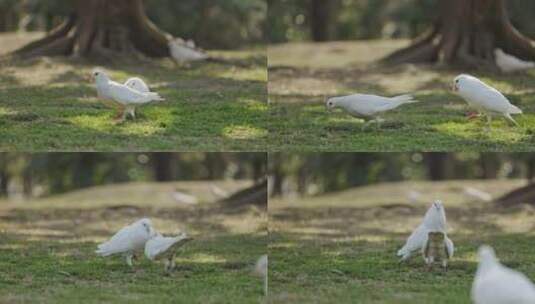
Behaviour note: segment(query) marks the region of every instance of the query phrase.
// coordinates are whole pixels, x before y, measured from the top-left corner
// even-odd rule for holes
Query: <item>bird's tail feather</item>
[[[419,101],[417,100],[415,100],[413,96],[409,94],[404,94],[406,95],[402,95],[396,96],[391,98],[392,100],[400,103],[400,104],[409,103],[415,103]]]
[[[150,94],[149,92],[149,97],[150,97],[152,101],[164,101],[165,99],[161,97],[158,93],[151,92]]]
[[[509,112],[509,114],[521,114],[523,113],[521,109],[513,105],[511,105]]]

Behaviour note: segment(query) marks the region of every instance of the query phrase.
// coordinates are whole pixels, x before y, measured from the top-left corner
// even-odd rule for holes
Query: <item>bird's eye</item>
[[[459,82],[458,78],[455,82],[458,84]]]

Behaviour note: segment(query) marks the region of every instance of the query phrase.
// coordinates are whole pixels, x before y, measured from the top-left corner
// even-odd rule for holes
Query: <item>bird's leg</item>
[[[169,274],[170,270],[170,260],[168,259],[167,258],[164,262],[164,269],[167,274]]]
[[[173,271],[176,267],[175,256],[176,258],[176,253],[173,253],[170,259],[171,266],[170,264],[171,271],[172,269]]]
[[[121,104],[119,104],[118,109],[119,110],[117,114],[114,118],[114,120],[117,120],[124,116],[125,106],[124,106]]]
[[[369,121],[365,121],[365,122],[361,128],[361,131],[365,131],[365,130],[368,126],[369,125],[370,125],[372,121],[371,120]]]
[[[133,254],[131,253],[127,253],[126,258],[126,262],[128,266],[133,267],[132,258],[133,258]]]
[[[486,129],[485,127],[486,132],[489,132],[490,130],[492,119],[491,115],[489,114],[485,115],[487,116],[487,120]]]
[[[268,294],[268,278],[267,274],[264,278],[264,294],[267,298]]]
[[[448,262],[445,258],[442,262],[442,264],[444,271],[447,271],[448,269]]]
[[[519,124],[513,119],[509,113],[506,113],[504,116],[517,127],[519,127]]]

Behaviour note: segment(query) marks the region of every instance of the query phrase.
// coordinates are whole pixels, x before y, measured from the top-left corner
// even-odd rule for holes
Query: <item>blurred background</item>
[[[19,200],[19,201],[41,198],[101,185],[134,184],[188,181],[206,186],[199,189],[201,192],[217,192],[217,189],[225,186],[209,187],[209,181],[227,181],[231,191],[243,187],[254,185],[262,181],[265,176],[267,157],[265,153],[42,153],[42,154],[0,153],[0,199]],[[228,189],[219,189],[219,194],[222,197],[233,193],[226,193]],[[115,199],[123,199],[123,196]],[[95,197],[89,197],[89,200]]]
[[[531,183],[535,175],[535,155],[528,153],[486,153],[467,152],[463,153],[333,153],[301,154],[270,154],[270,193],[274,196],[311,196],[344,190],[355,187],[391,182],[469,180],[497,180],[516,179]]]
[[[271,43],[281,43],[291,41],[323,41],[377,39],[406,38],[414,38],[426,30],[433,22],[439,13],[437,9],[440,0],[400,0],[396,1],[380,0],[268,0],[269,12],[268,24],[269,32],[269,39]],[[530,37],[535,37],[535,25],[532,21],[535,14],[535,2],[522,0],[508,0],[507,4],[513,24],[523,33]]]
[[[267,7],[264,0],[146,0],[145,2],[146,12],[150,19],[159,27],[175,36],[193,40],[203,48],[216,49],[232,49],[254,45],[263,44]],[[62,22],[72,11],[73,1],[67,0],[0,0],[0,32],[18,32],[49,31]]]

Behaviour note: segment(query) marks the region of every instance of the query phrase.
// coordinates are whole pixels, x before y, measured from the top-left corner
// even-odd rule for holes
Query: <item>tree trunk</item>
[[[495,67],[494,49],[499,48],[506,52],[524,60],[535,60],[535,48],[532,41],[517,31],[511,24],[506,8],[506,2],[502,0],[442,0],[440,9],[442,13],[431,29],[421,37],[417,39],[410,47],[397,51],[383,59],[384,63],[396,64],[401,63],[435,63],[458,64],[473,67]]]
[[[435,152],[437,153],[429,153],[425,155],[425,159],[427,164],[428,169],[428,173],[430,180],[435,181],[445,180],[448,176],[447,172],[448,160],[449,156],[448,153],[441,153]]]
[[[328,41],[330,38],[330,30],[332,7],[333,9],[332,0],[327,1],[325,0],[312,0],[310,4],[310,26],[312,38],[315,41],[321,42],[322,41]]]
[[[168,47],[169,35],[159,30],[146,16],[142,0],[78,0],[74,11],[65,22],[53,30],[44,38],[29,44],[14,52],[14,55],[25,57],[40,56],[77,56],[88,57],[92,56],[109,58],[118,55],[143,55],[151,57],[166,57],[170,55]]]
[[[264,179],[263,181],[243,190],[241,190],[233,194],[228,198],[222,201],[222,203],[225,207],[238,208],[243,206],[247,206],[254,205],[267,210],[268,199],[268,195],[267,190],[268,190],[267,179]]]
[[[174,153],[162,152],[153,154],[154,160],[154,169],[155,177],[156,181],[161,182],[171,181],[175,180],[176,176]]]
[[[512,207],[517,205],[526,204],[535,205],[535,184],[531,183],[526,186],[516,189],[506,194],[499,198],[496,202],[500,205],[504,207]]]

